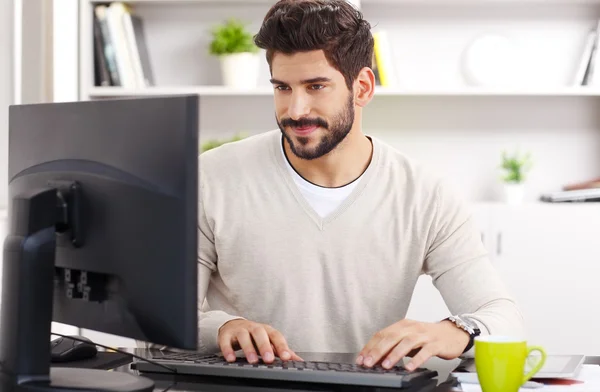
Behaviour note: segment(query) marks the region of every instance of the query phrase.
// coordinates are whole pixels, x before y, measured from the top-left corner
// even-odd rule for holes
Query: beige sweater
[[[200,305],[207,299],[199,313],[199,344],[201,351],[218,352],[217,335],[219,327],[229,320],[239,317],[270,325],[282,332],[294,351],[358,352],[375,332],[404,318],[418,277],[424,273],[430,275],[452,313],[469,315],[479,322],[483,334],[524,334],[521,314],[488,259],[480,238],[480,232],[465,205],[443,182],[379,139],[372,138],[374,147],[372,160],[360,182],[348,198],[329,216],[321,218],[303,198],[286,167],[280,151],[281,133],[275,130],[219,147],[200,155],[199,284]]]

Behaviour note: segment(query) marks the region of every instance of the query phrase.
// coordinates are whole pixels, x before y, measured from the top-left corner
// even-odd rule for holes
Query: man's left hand
[[[416,369],[431,357],[436,356],[445,359],[454,359],[461,355],[469,342],[469,334],[450,321],[443,321],[436,323],[421,322],[404,319],[376,333],[360,352],[355,363],[368,367],[372,367],[380,362],[384,368],[389,369],[410,353],[416,353],[411,360],[405,367],[409,372]]]

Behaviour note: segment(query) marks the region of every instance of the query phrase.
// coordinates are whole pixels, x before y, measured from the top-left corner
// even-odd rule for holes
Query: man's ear
[[[371,100],[374,94],[375,88],[375,77],[374,73],[370,67],[364,67],[359,73],[354,83],[355,97],[355,103],[361,107],[365,107]]]

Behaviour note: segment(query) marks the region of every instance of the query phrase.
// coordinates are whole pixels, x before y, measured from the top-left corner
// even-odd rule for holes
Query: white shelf
[[[554,96],[595,97],[600,95],[600,87],[571,87],[539,88],[518,90],[512,89],[471,88],[435,89],[428,90],[422,89],[412,90],[408,89],[376,87],[376,96],[465,96]],[[126,89],[118,87],[96,87],[89,89],[89,98],[133,97],[138,96],[174,95],[197,94],[201,96],[273,96],[273,89],[267,86],[254,89],[234,89],[221,86],[177,86],[175,87],[152,87],[141,89]]]
[[[386,96],[493,96],[538,96],[542,97],[547,96],[600,96],[600,88],[580,87],[531,88],[532,89],[510,89],[488,88],[461,87],[456,88],[440,89],[414,89],[382,88],[376,88],[376,94]]]
[[[90,98],[99,98],[122,97],[141,96],[174,95],[197,94],[203,96],[266,96],[273,95],[273,91],[271,87],[252,89],[234,89],[221,86],[176,86],[172,87],[152,87],[140,89],[129,89],[118,87],[94,87],[90,89],[88,94]]]

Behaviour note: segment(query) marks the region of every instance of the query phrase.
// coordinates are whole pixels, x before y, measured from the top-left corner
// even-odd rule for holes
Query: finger
[[[293,351],[291,351],[291,359],[294,361],[302,361],[303,363],[304,359],[302,358]]]
[[[270,339],[264,327],[259,324],[250,331],[256,347],[260,353],[264,362],[267,363],[272,363],[274,359],[274,355],[272,349]]]
[[[421,349],[412,359],[405,367],[407,371],[412,371],[421,366],[429,359],[433,356],[437,355],[437,351],[430,345],[424,345]]]
[[[269,337],[271,342],[274,346],[277,354],[283,361],[293,359],[294,353],[289,347],[286,340],[282,334],[278,330],[272,329],[269,332]],[[299,357],[296,355],[298,359]],[[295,359],[293,360],[299,360]]]
[[[236,335],[236,337],[245,355],[247,360],[251,363],[255,363],[259,360],[249,331],[245,329],[241,329]]]
[[[380,362],[382,358],[388,354],[403,338],[403,336],[398,334],[387,333],[384,337],[380,339],[378,343],[369,351],[365,354],[364,361],[364,365],[367,367],[371,367],[375,365]]]
[[[369,352],[375,347],[377,346],[383,337],[384,331],[380,331],[373,335],[373,336],[367,343],[359,353],[355,363],[358,365],[363,365],[367,357]]]
[[[233,362],[237,359],[236,358],[234,350],[232,346],[232,336],[229,334],[223,334],[223,335],[219,337],[219,346],[224,357],[228,362]]]
[[[289,353],[291,357],[288,359],[291,359],[293,361],[299,361],[303,362],[305,360],[302,358],[296,353],[292,350],[290,348]],[[279,356],[280,358],[282,357],[277,354],[277,351],[274,345],[271,342],[271,348],[272,346],[274,353],[275,351],[275,355]]]
[[[426,340],[425,336],[419,335],[410,335],[401,340],[389,353],[382,362],[382,366],[387,369],[388,369],[394,366],[403,358],[410,352],[421,347],[425,344]]]

